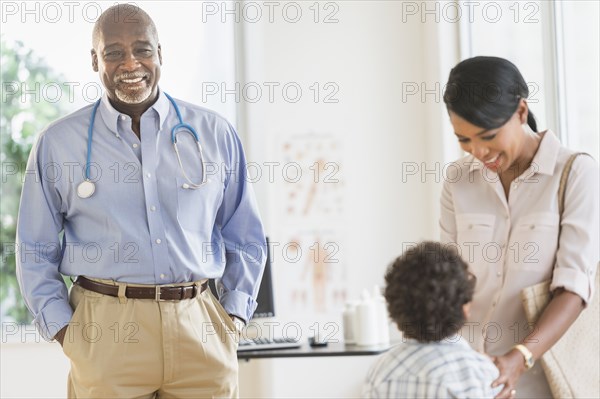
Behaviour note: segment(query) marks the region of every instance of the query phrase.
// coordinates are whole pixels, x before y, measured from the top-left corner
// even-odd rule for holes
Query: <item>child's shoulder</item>
[[[479,370],[488,375],[498,375],[498,371],[490,357],[475,350],[462,338],[458,338],[449,342],[442,341],[436,346],[440,356],[446,358],[447,361],[456,363],[474,370]]]

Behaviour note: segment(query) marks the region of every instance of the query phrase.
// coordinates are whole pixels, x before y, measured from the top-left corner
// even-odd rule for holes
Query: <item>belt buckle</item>
[[[181,292],[181,298],[184,299],[191,299],[196,298],[199,292],[198,288],[195,283],[194,285],[185,286],[181,287],[182,291]],[[186,298],[186,293],[189,289],[191,292],[191,296],[188,298]]]
[[[160,302],[167,301],[170,299],[162,299],[161,296],[161,288],[166,287],[174,287],[174,285],[156,285],[155,288],[155,301]]]

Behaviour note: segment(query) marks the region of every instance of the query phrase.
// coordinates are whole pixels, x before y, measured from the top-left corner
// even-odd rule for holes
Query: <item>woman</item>
[[[454,131],[462,149],[471,154],[457,161],[449,171],[442,194],[440,223],[443,243],[456,243],[478,280],[470,317],[462,332],[474,349],[491,355],[501,374],[493,385],[504,385],[497,397],[552,397],[540,363],[534,363],[562,336],[591,298],[598,253],[599,231],[598,166],[590,156],[579,156],[573,164],[567,186],[565,208],[561,219],[558,213],[558,195],[559,179],[566,161],[572,152],[563,147],[552,131],[537,132],[536,122],[527,104],[528,87],[517,68],[507,60],[494,57],[475,57],[461,62],[451,71],[444,98]],[[520,299],[521,289],[552,278],[553,299],[535,326],[528,325]],[[559,219],[563,225],[559,238]]]

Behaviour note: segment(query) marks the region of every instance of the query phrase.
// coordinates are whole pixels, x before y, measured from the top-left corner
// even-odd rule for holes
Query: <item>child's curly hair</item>
[[[462,306],[472,300],[476,279],[468,270],[468,266],[452,246],[446,246],[436,242],[423,242],[411,248],[398,257],[388,269],[385,276],[386,283],[385,294],[390,315],[406,338],[413,338],[421,342],[439,341],[456,333],[466,323]]]

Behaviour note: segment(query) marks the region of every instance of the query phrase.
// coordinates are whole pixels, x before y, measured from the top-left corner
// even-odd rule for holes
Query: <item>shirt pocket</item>
[[[472,265],[474,269],[490,261],[485,255],[487,248],[491,244],[493,237],[496,215],[492,214],[479,214],[471,213],[467,214],[456,214],[457,242],[459,246],[462,258],[467,262]]]
[[[212,178],[198,188],[191,188],[187,179],[183,177],[176,178],[177,208],[177,219],[181,227],[187,230],[199,232],[208,229],[209,234],[212,230],[215,222],[216,216],[221,204],[223,197],[223,184],[219,181]],[[201,177],[191,177],[191,181],[195,183],[201,181]]]
[[[558,245],[559,215],[554,212],[539,212],[529,214],[520,218],[516,223],[512,233],[507,255],[509,261],[512,267],[524,270],[536,270],[543,273],[550,272],[552,269],[556,252]]]

